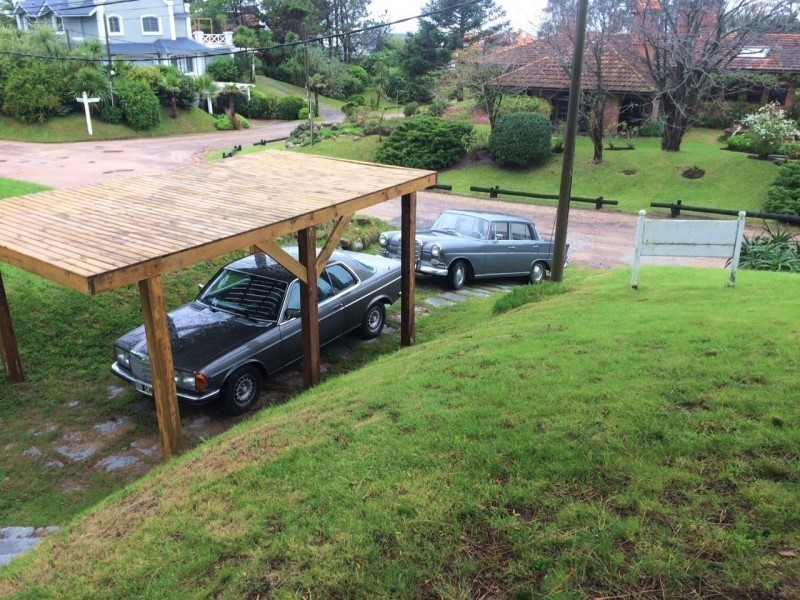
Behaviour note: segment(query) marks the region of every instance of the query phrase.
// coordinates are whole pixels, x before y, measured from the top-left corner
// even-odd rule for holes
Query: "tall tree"
[[[661,147],[666,151],[679,151],[684,134],[693,123],[702,104],[713,95],[720,73],[724,72],[752,36],[764,31],[774,16],[781,8],[780,4],[766,3],[756,0],[652,0],[640,0],[633,14],[632,35],[639,40],[641,58],[655,83],[660,100],[664,129]]]
[[[462,49],[468,46],[490,46],[496,43],[501,34],[507,31],[509,24],[504,10],[493,0],[478,0],[473,3],[466,4],[461,0],[429,0],[422,11],[426,13],[433,12],[437,13],[421,19],[420,28],[426,23],[434,26],[443,36],[444,47],[451,52]]]
[[[593,162],[598,163],[603,161],[604,118],[609,94],[606,73],[609,55],[616,54],[612,39],[614,35],[628,28],[630,23],[630,11],[628,2],[624,0],[592,0],[589,4],[587,16],[587,32],[585,46],[583,72],[585,85],[580,106],[580,116],[585,124],[593,145]],[[551,34],[547,36],[548,44],[570,76],[576,30],[577,0],[549,0],[545,11],[547,16],[542,30]]]

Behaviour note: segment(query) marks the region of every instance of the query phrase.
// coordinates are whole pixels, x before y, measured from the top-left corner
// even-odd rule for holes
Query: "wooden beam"
[[[16,339],[14,331],[9,307],[1,273],[0,274],[0,353],[7,372],[13,384],[24,381],[24,376]]]
[[[303,358],[303,374],[305,387],[311,387],[319,383],[320,377],[320,347],[318,305],[317,272],[316,263],[316,238],[314,228],[310,227],[298,232],[299,257],[302,264],[307,270],[306,281],[300,284]]]
[[[317,272],[322,270],[335,249],[345,230],[354,215],[350,214],[339,218],[335,224],[317,258],[316,264]]]
[[[168,327],[168,319],[165,307],[162,278],[158,276],[138,282],[141,301],[152,376],[153,389],[164,457],[165,461],[181,450],[181,426],[174,375],[174,369]]]
[[[303,282],[307,282],[307,270],[302,264],[289,254],[273,240],[266,240],[252,246],[267,254],[284,267],[296,276]]]
[[[414,345],[415,340],[415,245],[416,223],[416,192],[402,196],[401,203],[401,345],[406,346]]]

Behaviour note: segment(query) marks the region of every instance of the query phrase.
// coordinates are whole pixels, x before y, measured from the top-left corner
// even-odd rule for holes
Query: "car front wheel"
[[[546,274],[546,268],[544,263],[540,262],[535,262],[532,267],[529,276],[529,282],[532,284],[538,284],[545,280]]]
[[[448,284],[451,290],[456,290],[461,289],[466,281],[467,277],[467,264],[463,261],[456,261],[450,268],[448,275]]]
[[[381,302],[371,305],[365,314],[359,329],[360,336],[366,339],[372,339],[378,336],[384,327],[386,314],[384,305]]]
[[[257,368],[251,365],[246,365],[236,370],[227,380],[223,387],[223,392],[222,397],[225,411],[229,414],[234,415],[240,415],[250,410],[260,395],[261,387],[261,374]]]

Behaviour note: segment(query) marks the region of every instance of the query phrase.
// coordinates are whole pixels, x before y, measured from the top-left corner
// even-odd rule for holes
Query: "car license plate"
[[[146,395],[151,396],[153,395],[153,389],[152,385],[144,383],[138,382],[134,382],[135,389],[139,392]]]

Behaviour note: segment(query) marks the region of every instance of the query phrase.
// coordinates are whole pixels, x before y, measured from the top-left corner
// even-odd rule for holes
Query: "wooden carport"
[[[337,245],[346,224],[357,210],[402,196],[402,250],[401,341],[404,346],[414,342],[414,251],[416,192],[436,183],[436,172],[325,158],[280,151],[268,151],[211,164],[200,164],[156,176],[119,180],[64,190],[54,190],[0,201],[0,260],[89,295],[136,283],[139,289],[149,351],[159,427],[165,458],[180,450],[181,431],[161,275],[243,248],[261,249],[301,279],[301,306],[303,333],[303,375],[307,387],[319,382],[319,342],[317,308],[317,273]],[[13,382],[23,381],[23,373],[5,291],[0,274],[0,348],[5,366]],[[275,238],[297,232],[300,261],[293,259],[276,244]],[[336,219],[332,232],[317,256],[315,226]]]

